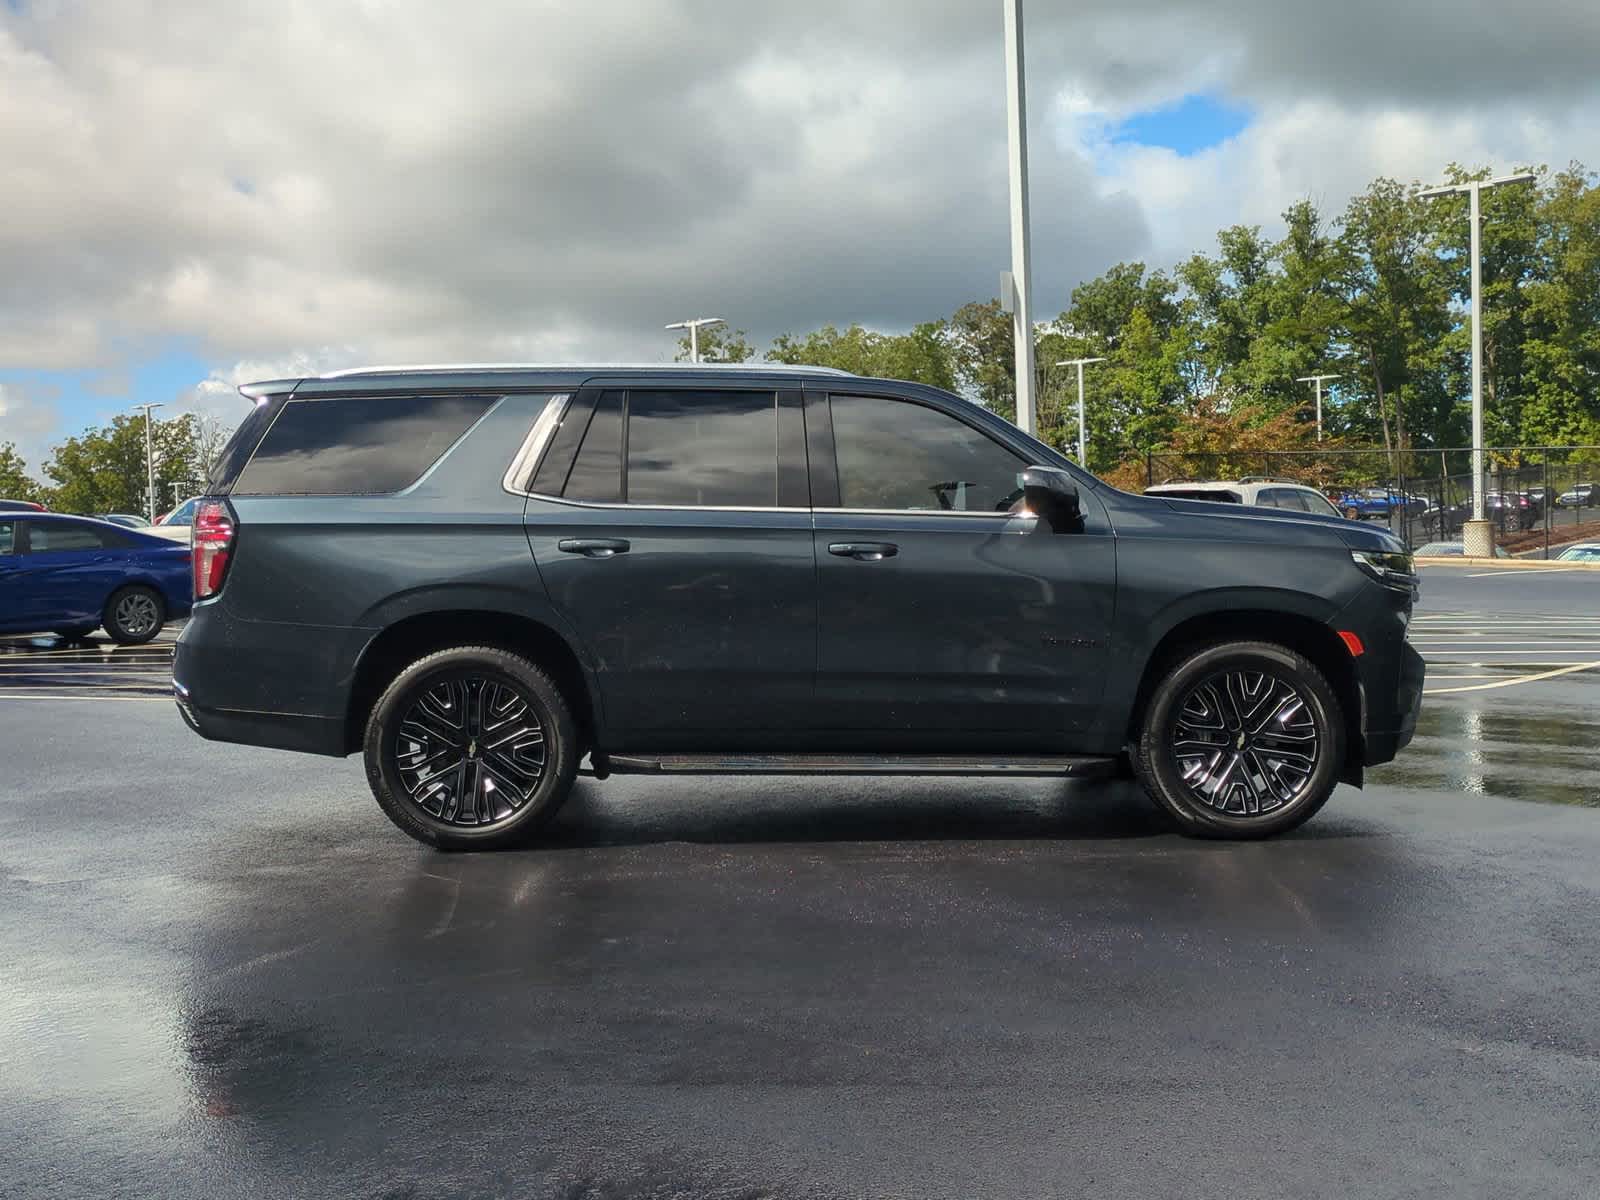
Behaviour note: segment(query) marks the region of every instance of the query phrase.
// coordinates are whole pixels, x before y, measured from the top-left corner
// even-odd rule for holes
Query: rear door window
[[[775,507],[777,503],[777,394],[771,391],[758,392],[665,390],[629,392],[627,404],[625,496],[628,503],[680,507]]]
[[[499,398],[494,396],[358,396],[323,399],[290,399],[282,408],[232,489],[240,494],[317,495],[385,494],[400,491],[415,483]]]
[[[10,555],[14,553],[15,543],[15,522],[0,521],[0,555]]]
[[[565,498],[595,503],[616,503],[622,501],[623,391],[608,391],[599,397],[578,454],[573,463],[563,494]]]

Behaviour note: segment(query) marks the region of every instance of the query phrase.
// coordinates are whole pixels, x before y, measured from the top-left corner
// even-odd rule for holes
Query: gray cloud
[[[810,4],[654,0],[441,5],[401,0],[340,4],[129,1],[115,5],[63,2],[0,13],[0,158],[9,210],[0,228],[0,362],[41,366],[115,365],[122,345],[177,335],[198,339],[218,360],[667,355],[663,321],[712,310],[763,336],[837,319],[900,328],[991,293],[1008,258],[999,8],[994,0],[817,0]],[[1118,260],[1197,245],[1226,220],[1267,218],[1308,188],[1337,203],[1376,169],[1433,174],[1449,159],[1557,148],[1585,135],[1593,118],[1600,11],[1588,3],[1444,4],[1246,0],[1201,6],[1156,0],[1047,5],[1029,6],[1038,308],[1058,311],[1074,282]],[[1072,128],[1073,109],[1115,114],[1207,89],[1252,105],[1265,119],[1236,146],[1192,160],[1112,154]]]

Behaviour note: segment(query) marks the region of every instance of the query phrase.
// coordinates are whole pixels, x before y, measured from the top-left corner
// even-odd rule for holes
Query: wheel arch
[[[1196,613],[1172,625],[1153,647],[1140,678],[1128,722],[1127,735],[1130,741],[1137,739],[1139,726],[1156,686],[1169,669],[1187,653],[1199,647],[1229,641],[1268,642],[1283,645],[1310,660],[1326,678],[1340,704],[1345,734],[1345,762],[1341,765],[1340,780],[1360,787],[1363,771],[1364,699],[1355,660],[1335,630],[1323,621],[1300,612],[1271,608],[1240,608]]]
[[[459,645],[487,645],[527,657],[548,673],[569,703],[583,744],[593,744],[602,726],[602,713],[592,673],[572,644],[553,625],[526,615],[491,608],[455,607],[416,612],[385,625],[362,649],[355,662],[345,716],[344,745],[346,754],[360,751],[368,717],[385,687],[406,666],[429,653]]]

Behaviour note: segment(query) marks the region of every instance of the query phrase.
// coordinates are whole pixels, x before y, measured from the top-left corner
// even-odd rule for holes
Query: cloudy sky
[[[377,361],[671,359],[664,321],[707,313],[729,317],[759,339],[832,321],[895,330],[991,295],[1008,259],[1001,0],[473,0],[0,0],[0,441],[15,441],[36,468],[51,443],[145,399],[237,416],[236,382]],[[1376,174],[1431,179],[1447,164],[1600,163],[1600,5],[1591,0],[1027,0],[1037,312],[1058,313],[1074,284],[1125,258],[1172,263],[1236,221],[1266,224],[1301,196],[1335,209]]]

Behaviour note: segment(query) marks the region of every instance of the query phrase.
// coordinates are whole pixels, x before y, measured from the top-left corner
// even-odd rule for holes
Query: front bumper
[[[1400,663],[1393,707],[1385,705],[1378,706],[1379,715],[1373,724],[1385,727],[1367,729],[1365,733],[1363,761],[1367,767],[1392,761],[1413,739],[1420,714],[1425,678],[1425,663],[1420,654],[1407,642],[1402,642],[1399,651]],[[1376,715],[1369,708],[1369,719]]]

